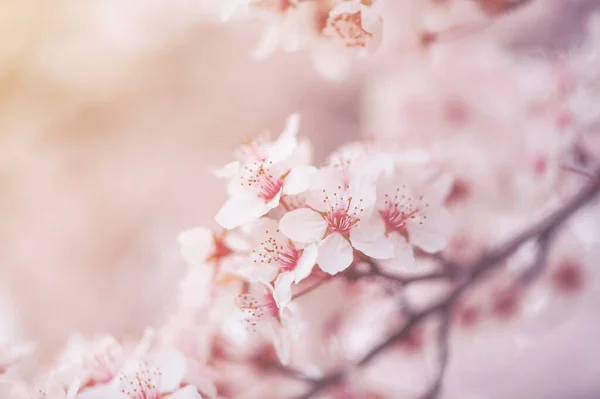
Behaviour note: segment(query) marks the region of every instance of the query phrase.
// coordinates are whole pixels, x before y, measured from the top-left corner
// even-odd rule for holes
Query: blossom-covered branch
[[[423,399],[432,399],[437,397],[448,361],[448,336],[450,329],[450,314],[453,310],[455,304],[462,294],[490,271],[503,265],[503,261],[512,255],[523,245],[531,240],[536,240],[540,247],[540,252],[544,255],[537,259],[531,270],[541,267],[546,256],[551,238],[565,221],[597,196],[600,191],[600,169],[592,174],[594,178],[579,193],[544,219],[518,234],[512,239],[494,249],[477,261],[463,268],[465,272],[457,286],[444,298],[430,306],[412,315],[401,329],[373,348],[355,365],[358,367],[365,366],[375,359],[380,353],[397,342],[407,338],[413,329],[426,318],[436,315],[441,319],[439,328],[438,341],[440,356],[440,365],[439,372],[430,389],[424,394]],[[314,382],[310,390],[297,399],[307,399],[335,384],[342,382],[346,372],[342,370],[331,374],[323,379]]]

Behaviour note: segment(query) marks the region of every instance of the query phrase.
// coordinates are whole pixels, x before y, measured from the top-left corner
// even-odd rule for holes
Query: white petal
[[[184,259],[189,263],[193,265],[203,264],[209,255],[213,252],[214,248],[213,232],[206,228],[200,227],[181,232],[178,237],[178,242],[180,247],[180,251]]]
[[[292,240],[304,243],[313,243],[321,240],[327,228],[327,224],[320,214],[310,209],[306,208],[302,208],[286,213],[282,218],[279,224],[280,229],[282,233]]]
[[[383,26],[381,17],[378,16],[371,12],[367,13],[363,12],[362,15],[363,16],[362,23],[364,29],[372,34],[371,38],[368,41],[365,55],[369,55],[375,53],[379,47],[382,41],[383,35]]]
[[[161,374],[160,379],[160,384],[159,389],[161,393],[171,392],[178,388],[181,384],[186,372],[186,359],[178,350],[166,350],[152,358],[152,365],[160,369]]]
[[[227,229],[231,229],[252,221],[267,213],[270,208],[259,197],[233,197],[228,200],[219,211],[216,216],[215,219],[221,226]]]
[[[294,280],[294,273],[281,273],[275,282],[274,291],[274,297],[279,309],[284,309],[288,305],[292,298],[292,294],[291,285]]]
[[[376,188],[376,182],[377,176],[374,176],[369,170],[365,170],[365,172],[353,177],[349,184],[349,194],[353,199],[353,205],[359,205],[358,200],[360,200],[360,207],[365,210],[361,214],[361,218],[369,216],[375,203],[377,191]]]
[[[66,399],[75,399],[79,390],[81,386],[81,382],[79,380],[75,380],[70,385],[66,393]]]
[[[265,59],[274,53],[277,49],[280,43],[280,35],[281,37],[280,27],[277,25],[270,25],[265,28],[260,41],[252,53],[252,57],[256,60],[261,60]]]
[[[454,178],[450,174],[446,173],[438,177],[428,188],[426,193],[426,197],[428,202],[436,204],[440,204],[446,200],[450,193],[454,183]]]
[[[430,253],[434,253],[446,249],[447,241],[445,233],[444,233],[448,217],[448,213],[443,208],[439,208],[426,212],[427,219],[412,219],[407,222],[407,228],[410,242],[425,251]]]
[[[198,392],[198,391],[195,386],[189,385],[188,385],[176,391],[172,394],[166,396],[166,399],[202,399],[202,397]]]
[[[297,136],[300,122],[300,113],[292,113],[286,120],[284,128],[278,139],[274,142],[269,150],[269,159],[275,164],[288,159],[294,154],[298,144]]]
[[[409,226],[409,235],[411,243],[417,246],[423,250],[429,253],[433,253],[438,252],[446,248],[447,242],[446,237],[438,231],[431,229],[424,228],[420,226],[415,226],[411,228]]]
[[[350,239],[353,247],[359,250],[365,254],[376,259],[391,259],[394,255],[393,248],[391,244],[385,236],[385,225],[379,214],[376,213],[365,219],[363,218],[357,226],[350,231]]]
[[[351,231],[351,239],[355,240],[354,239],[362,241],[375,241],[384,236],[385,232],[385,225],[382,219],[377,212],[366,218],[361,218],[360,222]]]
[[[292,169],[285,179],[284,181],[283,192],[284,194],[291,195],[299,194],[307,190],[310,186],[311,182],[311,178],[314,174],[316,172],[316,168],[313,166],[307,165],[303,165]]]
[[[311,273],[316,262],[318,254],[318,249],[316,244],[308,244],[303,250],[303,252],[294,271],[295,278],[293,282],[298,283],[308,277]]]
[[[319,245],[317,263],[322,270],[332,275],[344,270],[349,267],[353,260],[353,252],[352,247],[348,241],[339,233],[334,233],[325,238]]]
[[[274,348],[282,365],[288,365],[290,360],[291,354],[292,339],[287,330],[277,323],[273,321],[271,328],[271,336],[273,343]]]
[[[378,240],[371,242],[354,239],[351,234],[352,246],[362,252],[366,255],[372,258],[377,259],[390,259],[394,257],[394,251],[393,247],[389,241],[385,236],[381,236]]]
[[[250,265],[242,266],[236,273],[251,282],[259,282],[267,284],[273,281],[273,280],[277,275],[280,268],[266,264],[254,264]]]
[[[390,234],[388,238],[394,250],[395,257],[399,262],[401,267],[411,268],[415,268],[416,264],[413,253],[413,249],[412,247],[401,234],[395,232]]]

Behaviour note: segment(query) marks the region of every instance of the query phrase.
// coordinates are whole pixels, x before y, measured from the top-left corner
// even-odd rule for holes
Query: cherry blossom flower
[[[367,255],[379,259],[394,257],[407,267],[411,267],[415,265],[413,245],[426,252],[433,253],[443,250],[446,246],[447,240],[445,234],[450,216],[443,206],[442,202],[449,187],[447,178],[440,178],[428,187],[426,184],[421,187],[408,183],[405,176],[398,175],[392,176],[382,176],[378,182],[376,210],[372,215],[368,223],[372,228],[371,235],[379,238],[375,241],[362,241],[363,245],[356,247]]]
[[[299,118],[297,114],[288,118],[284,132],[278,141],[272,145],[263,143],[258,145],[253,145],[243,152],[249,153],[246,161],[239,163],[234,167],[228,166],[228,170],[237,168],[239,172],[232,178],[229,188],[230,198],[216,215],[216,221],[225,228],[230,229],[243,225],[257,219],[278,206],[282,197],[286,195],[293,195],[301,193],[309,187],[311,175],[316,171],[314,167],[307,165],[295,165],[292,157],[297,144],[296,135]]]
[[[102,385],[85,390],[76,397],[80,399],[102,399],[106,398],[141,399],[158,399],[162,398],[177,399],[202,399],[197,388],[189,385],[181,386],[186,372],[186,358],[176,350],[165,349],[153,356],[150,362],[132,361],[128,363],[118,377],[108,384]]]
[[[368,220],[375,203],[375,180],[371,173],[357,174],[349,178],[343,170],[331,169],[321,169],[314,178],[311,190],[307,195],[307,202],[312,208],[298,209],[285,214],[280,222],[280,229],[290,239],[303,243],[319,243],[317,262],[320,268],[327,273],[335,274],[347,268],[354,259],[352,246],[358,249],[366,245],[365,240],[376,240],[370,236],[371,226],[361,223],[363,219]]]
[[[294,315],[288,306],[281,301],[276,292],[271,285],[260,283],[253,283],[247,292],[243,293],[238,296],[238,305],[244,322],[251,331],[262,333],[272,342],[278,357],[282,364],[288,364],[290,359],[291,349],[294,339],[297,335],[297,328]]]
[[[61,380],[67,383],[75,378],[82,382],[82,387],[93,386],[99,384],[106,384],[110,382],[119,374],[127,356],[124,348],[116,339],[111,336],[106,336],[100,337],[89,342],[78,336],[73,336],[69,341],[67,347],[55,367],[59,370],[57,374]]]
[[[330,11],[329,16],[321,33],[322,37],[316,41],[312,52],[315,68],[326,77],[333,80],[339,80],[347,75],[353,60],[356,56],[366,56],[374,53],[380,45],[382,38],[382,19],[374,10],[375,0],[352,0],[348,1],[341,1]]]
[[[262,134],[248,139],[234,151],[236,160],[229,163],[223,167],[214,171],[216,176],[222,178],[231,178],[239,174],[244,165],[257,163],[278,163],[293,157],[298,145],[297,133],[299,129],[300,115],[296,113],[288,117],[281,135],[274,141],[270,140],[268,131]]]
[[[110,385],[123,370],[126,365],[133,360],[146,355],[155,336],[155,332],[149,328],[139,342],[123,345],[110,335],[100,336],[89,341],[80,336],[72,336],[67,346],[55,365],[53,378],[67,387],[74,380],[81,382],[81,389]]]
[[[291,0],[260,0],[249,3],[254,9],[261,12],[260,18],[265,21],[266,25],[261,38],[254,50],[252,55],[254,59],[261,60],[266,58],[271,55],[279,48],[286,52],[293,52],[299,50],[305,40],[311,33],[311,26],[312,6],[305,1]]]
[[[267,284],[274,281],[274,287],[281,307],[285,307],[291,299],[291,284],[300,282],[310,275],[317,258],[317,247],[314,243],[303,246],[297,245],[280,231],[278,224],[275,220],[268,218],[262,218],[253,226],[252,233],[253,238],[256,243],[255,248],[250,251],[250,265],[241,268],[238,272],[246,277],[251,281],[259,281]]]

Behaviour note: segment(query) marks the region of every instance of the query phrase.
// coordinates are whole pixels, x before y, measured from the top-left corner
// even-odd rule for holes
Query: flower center
[[[329,231],[343,234],[348,232],[352,228],[360,222],[360,215],[364,210],[362,206],[363,199],[356,200],[351,196],[346,197],[342,194],[338,195],[337,191],[331,195],[327,194],[326,190],[323,190],[324,196],[323,202],[328,205],[328,209],[324,216],[325,221],[328,223]],[[342,191],[342,186],[338,186],[338,190]]]
[[[353,13],[342,13],[338,15],[332,16],[328,22],[326,29],[329,28],[344,42],[345,46],[351,48],[362,47],[366,47],[368,40],[372,37],[372,33],[366,31],[362,25],[362,16],[360,11]]]
[[[281,178],[275,177],[264,164],[255,164],[254,167],[250,166],[246,166],[245,168],[249,175],[246,182],[249,187],[255,187],[258,191],[258,196],[266,202],[273,200],[280,192],[283,186],[283,182]]]
[[[225,241],[225,236],[226,232],[219,234],[213,233],[213,240],[214,250],[207,259],[207,262],[211,262],[218,263],[224,258],[232,254],[233,253],[232,249],[228,247]]]
[[[358,223],[360,219],[355,216],[348,214],[348,212],[344,210],[336,210],[327,214],[325,219],[333,232],[344,233],[348,232],[352,227]]]
[[[294,270],[300,257],[299,251],[293,246],[280,244],[276,238],[270,236],[259,244],[260,248],[259,250],[253,250],[252,253],[258,259],[254,259],[253,263],[272,264],[280,268],[284,271],[290,271]],[[270,233],[267,229],[266,234]]]
[[[255,137],[245,139],[245,141],[236,149],[235,154],[236,158],[243,163],[261,162],[265,162],[267,159],[267,155],[265,149],[266,144],[270,141],[268,135],[260,135]]]
[[[122,392],[131,399],[160,399],[161,395],[157,387],[161,373],[157,370],[143,369],[139,371],[131,378],[123,376],[119,379],[122,387]]]
[[[411,219],[415,219],[419,209],[413,207],[411,198],[399,193],[401,189],[397,189],[397,193],[392,197],[385,193],[384,209],[379,211],[379,213],[383,220],[388,232],[398,232],[403,233],[405,230],[407,221]]]
[[[261,295],[255,295],[251,293],[245,294],[241,294],[238,296],[239,304],[239,308],[249,317],[244,321],[255,331],[257,326],[265,317],[268,319],[279,317],[279,309],[273,296],[269,291],[268,293]]]
[[[100,353],[96,353],[89,358],[86,363],[86,367],[90,374],[90,378],[89,385],[109,383],[116,375],[120,365],[120,351],[116,348],[108,348]]]

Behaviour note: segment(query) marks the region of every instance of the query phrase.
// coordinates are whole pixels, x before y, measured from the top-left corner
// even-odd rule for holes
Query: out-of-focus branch
[[[568,171],[590,179],[594,179],[595,177],[593,173],[586,169],[573,165],[566,164],[562,164],[561,167],[562,170]]]
[[[440,391],[448,360],[449,349],[447,341],[450,329],[450,321],[449,317],[458,299],[487,273],[503,265],[503,261],[512,255],[524,244],[532,240],[536,240],[538,244],[538,251],[535,262],[524,278],[526,282],[537,276],[545,263],[551,239],[559,227],[571,216],[596,196],[600,190],[600,169],[593,173],[594,178],[566,203],[543,219],[491,251],[467,267],[462,279],[448,294],[439,301],[411,315],[402,328],[374,347],[360,360],[356,363],[355,367],[362,367],[367,365],[382,352],[399,341],[406,339],[417,325],[430,316],[438,315],[442,321],[438,333],[438,342],[440,353],[440,365],[439,372],[430,389],[424,394],[423,399],[433,399],[437,397]],[[308,391],[296,399],[308,399],[326,389],[343,381],[348,370],[338,370],[321,379],[314,381]],[[370,262],[376,266],[373,270],[378,271],[376,263]]]
[[[449,309],[446,309],[441,316],[440,325],[437,332],[438,358],[439,367],[436,376],[427,392],[423,395],[423,399],[432,399],[437,397],[441,389],[445,373],[449,359],[449,350],[450,352],[449,344],[450,322],[450,313]]]
[[[406,276],[402,276],[394,273],[390,273],[384,270],[378,265],[376,261],[368,257],[364,257],[360,259],[369,265],[369,270],[363,273],[357,272],[353,272],[353,277],[354,279],[370,276],[377,276],[381,278],[399,283],[403,285],[429,280],[437,280],[452,277],[452,274],[445,270],[437,271],[415,275]]]

